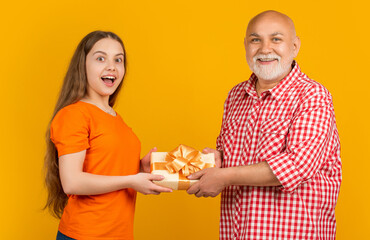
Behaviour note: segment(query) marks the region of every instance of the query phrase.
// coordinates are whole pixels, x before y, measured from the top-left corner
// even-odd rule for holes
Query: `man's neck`
[[[277,85],[291,72],[292,68],[290,68],[289,71],[288,71],[275,79],[268,80],[260,78],[257,79],[256,84],[255,86],[258,97],[260,97],[261,93],[262,93],[273,88]]]
[[[276,81],[272,81],[259,79],[256,82],[256,86],[255,86],[258,97],[260,97],[262,93],[268,90],[273,88],[277,85],[278,85],[281,80]]]
[[[291,66],[286,72],[282,74],[278,77],[277,78],[268,80],[264,79],[261,78],[256,75],[258,79],[257,78],[256,84],[255,86],[258,97],[264,92],[273,88],[281,82],[292,70],[292,64]]]

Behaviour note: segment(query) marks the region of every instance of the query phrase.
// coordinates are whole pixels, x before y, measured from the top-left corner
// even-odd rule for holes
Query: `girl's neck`
[[[80,100],[80,101],[88,103],[94,105],[103,111],[113,116],[115,116],[117,115],[113,108],[110,105],[109,107],[108,101],[97,101],[96,99],[92,100],[91,98],[85,97]]]
[[[109,101],[109,96],[104,97],[98,96],[100,97],[94,97],[89,95],[85,95],[81,100],[82,101],[94,104],[95,105],[101,106],[105,108],[110,108]]]

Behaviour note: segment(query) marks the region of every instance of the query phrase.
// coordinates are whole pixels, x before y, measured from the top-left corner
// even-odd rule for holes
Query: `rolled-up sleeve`
[[[286,139],[286,147],[283,152],[268,159],[265,159],[273,172],[282,185],[281,191],[290,193],[294,192],[300,184],[310,180],[320,169],[328,158],[329,150],[329,141],[333,133],[335,125],[334,111],[330,94],[326,91],[321,89],[314,89],[303,98],[299,107],[293,117],[292,125],[289,129]]]

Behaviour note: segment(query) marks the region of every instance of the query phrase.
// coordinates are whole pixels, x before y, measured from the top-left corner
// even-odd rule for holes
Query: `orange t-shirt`
[[[60,110],[54,118],[51,125],[51,139],[57,148],[58,156],[82,151],[86,149],[86,156],[83,167],[84,172],[100,175],[118,176],[135,174],[139,172],[140,158],[140,141],[130,128],[127,126],[119,115],[113,116],[103,111],[94,105],[79,101]],[[72,238],[84,240],[102,240],[100,239],[122,240],[133,239],[133,227],[136,193],[133,189],[124,189],[110,193],[97,195],[70,195],[59,225],[59,231]]]

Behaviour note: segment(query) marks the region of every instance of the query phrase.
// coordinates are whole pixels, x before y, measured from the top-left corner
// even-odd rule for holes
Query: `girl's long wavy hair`
[[[60,219],[67,202],[68,198],[64,192],[61,183],[59,173],[58,153],[55,146],[50,138],[50,126],[51,122],[60,109],[77,102],[85,96],[87,92],[86,58],[86,56],[91,50],[95,43],[104,38],[110,38],[119,42],[123,48],[124,54],[124,61],[123,63],[126,70],[126,55],[124,45],[121,39],[115,34],[111,32],[99,31],[94,31],[85,36],[78,45],[72,58],[66,74],[63,83],[53,114],[46,131],[46,142],[47,146],[44,165],[45,180],[45,184],[48,191],[47,201],[45,205],[44,209],[48,208],[51,214]],[[116,90],[109,98],[109,105],[113,107],[122,86],[123,80]]]

